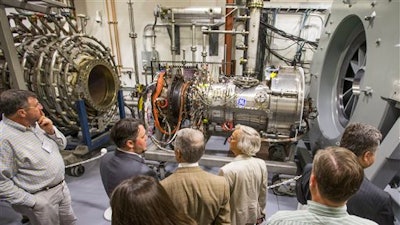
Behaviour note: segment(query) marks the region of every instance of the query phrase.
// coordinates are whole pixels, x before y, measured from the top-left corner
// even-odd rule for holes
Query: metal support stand
[[[119,90],[118,93],[117,98],[119,110],[119,114],[121,119],[126,117],[125,109],[123,94],[123,90]]]
[[[15,46],[13,35],[12,35],[10,26],[5,9],[7,7],[22,9],[36,12],[40,12],[44,14],[49,14],[52,7],[66,8],[69,6],[59,1],[49,0],[36,1],[18,0],[0,0],[0,46],[7,62],[7,65],[10,71],[11,87],[17,89],[21,89],[26,90],[28,89],[25,83],[23,74],[23,70],[21,66]]]
[[[19,59],[17,53],[11,32],[11,29],[9,25],[4,5],[0,3],[0,30],[2,31],[0,35],[0,46],[6,59],[8,67],[10,71],[11,75],[10,77],[11,81],[11,87],[13,88],[27,90],[27,87],[24,80],[23,73]]]
[[[76,106],[79,118],[82,135],[83,143],[85,145],[88,147],[89,151],[96,149],[110,141],[109,133],[108,130],[99,135],[94,138],[91,136],[88,122],[86,109],[85,105],[84,100],[79,100],[76,102]],[[122,90],[118,90],[118,102],[119,112],[120,118],[125,118],[126,114],[125,115],[123,96]]]

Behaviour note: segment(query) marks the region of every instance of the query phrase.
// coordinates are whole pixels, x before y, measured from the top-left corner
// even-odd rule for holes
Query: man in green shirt
[[[359,189],[364,177],[363,169],[357,160],[355,154],[345,148],[337,147],[329,147],[325,149],[318,151],[314,159],[310,180],[310,189],[312,200],[308,202],[308,210],[286,211],[279,211],[267,220],[267,224],[274,225],[282,225],[289,224],[293,225],[300,224],[318,224],[363,225],[378,224],[370,220],[348,214],[346,210],[346,201]]]

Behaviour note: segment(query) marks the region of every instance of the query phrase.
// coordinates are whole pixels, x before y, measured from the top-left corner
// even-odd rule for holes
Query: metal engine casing
[[[240,78],[228,78],[219,82],[210,81],[208,75],[197,73],[190,77],[177,75],[165,75],[161,80],[159,76],[157,86],[162,85],[163,89],[160,95],[153,96],[153,109],[158,108],[161,112],[155,114],[160,116],[159,121],[164,121],[171,129],[177,127],[183,121],[189,122],[192,127],[201,127],[206,126],[205,130],[211,133],[228,131],[232,130],[235,124],[241,124],[253,127],[259,131],[266,137],[270,136],[286,138],[294,135],[292,131],[301,124],[304,98],[304,74],[302,68],[286,67],[281,67],[277,76],[268,81],[258,82],[250,87],[242,85],[248,80],[244,77]]]

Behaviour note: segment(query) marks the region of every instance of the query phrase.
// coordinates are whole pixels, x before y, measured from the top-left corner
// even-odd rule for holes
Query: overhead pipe
[[[255,76],[257,75],[256,68],[257,51],[259,38],[258,39],[260,25],[261,11],[263,7],[263,1],[261,0],[250,0],[247,5],[250,11],[250,18],[248,26],[249,35],[247,39],[248,41],[247,46],[248,46],[246,59],[247,59],[246,65],[244,73],[250,76]]]
[[[122,66],[121,56],[120,45],[119,38],[118,21],[116,15],[115,0],[111,0],[112,16],[114,23],[113,25],[114,31],[115,40],[116,48],[117,55],[118,69],[119,74]]]
[[[138,84],[140,83],[139,79],[137,53],[137,49],[136,42],[137,34],[135,33],[134,16],[132,4],[133,6],[133,4],[131,0],[129,0],[128,5],[129,14],[130,24],[130,31],[129,36],[131,39],[132,48],[134,61],[135,80],[136,84]]]
[[[197,49],[196,45],[195,44],[196,30],[196,26],[193,22],[192,27],[192,44],[191,48],[192,54],[192,62],[195,62],[195,56]]]
[[[233,34],[235,35],[237,34],[246,35],[250,33],[248,31],[244,31],[228,30],[205,30],[202,32],[206,34],[213,33],[229,34]]]
[[[171,36],[172,42],[171,46],[172,56],[172,61],[175,61],[176,57],[176,53],[175,38],[175,22],[174,13],[172,10],[171,15]]]
[[[107,16],[109,27],[109,34],[110,38],[111,48],[113,55],[116,55],[117,61],[118,72],[119,74],[122,66],[119,40],[119,36],[118,27],[117,28],[118,22],[116,16],[115,4],[115,0],[106,0],[106,4]],[[115,45],[115,49],[114,50],[114,45]],[[114,43],[115,40],[115,44]]]
[[[113,22],[111,17],[111,13],[109,7],[110,7],[109,4],[110,4],[108,0],[105,1],[107,14],[107,19],[109,27],[109,35],[111,50],[113,56],[117,55],[115,53],[114,44],[114,40],[111,29],[112,28],[112,24]]]
[[[148,24],[144,27],[143,32],[143,48],[146,52],[148,48],[146,42],[146,38],[151,37],[151,47],[152,52],[156,52],[156,37],[154,27],[165,27],[169,26],[165,24],[160,25]],[[152,34],[150,35],[148,35],[146,34],[148,30],[149,30],[151,29]]]
[[[217,7],[213,8],[198,7],[186,8],[170,8],[158,7],[157,10],[158,14],[156,15],[164,19],[168,20],[171,25],[171,42],[172,61],[175,61],[176,56],[177,52],[176,43],[175,44],[176,39],[175,30],[177,25],[182,26],[192,26],[192,34],[194,39],[195,33],[195,28],[196,24],[192,21],[200,22],[196,20],[204,20],[208,19],[210,21],[214,21],[214,19],[222,17],[222,9]],[[194,45],[194,41],[192,38],[192,59],[195,60],[195,55],[196,49]],[[222,23],[208,23],[207,25],[209,26],[221,24]],[[191,24],[184,22],[189,20],[191,20]],[[206,24],[202,24],[199,26],[204,26]],[[205,51],[203,51],[202,54],[203,55]]]
[[[172,8],[170,12],[174,14],[175,20],[177,20],[181,19],[186,20],[191,19],[189,20],[204,19],[210,19],[221,18],[222,16],[222,9],[217,7],[212,8],[192,7],[190,8]]]
[[[232,34],[226,32],[225,37],[225,64],[225,71],[224,69],[225,75],[231,75],[232,73],[232,56],[233,46],[233,42],[232,38],[233,38]],[[225,30],[232,30],[233,28],[234,21],[234,17],[232,13],[230,12],[234,9],[226,7],[226,11],[225,26]],[[235,0],[226,0],[226,5],[231,5],[235,3]]]
[[[204,31],[208,30],[207,29],[207,27],[202,27],[203,36],[202,45],[202,54],[201,52],[202,58],[202,62],[205,63],[206,61],[207,52],[206,49],[207,35]]]

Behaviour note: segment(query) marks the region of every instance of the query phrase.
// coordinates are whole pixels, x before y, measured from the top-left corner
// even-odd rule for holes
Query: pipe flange
[[[101,112],[108,111],[112,106],[116,104],[117,97],[117,93],[120,87],[120,82],[117,73],[113,67],[111,66],[109,62],[102,59],[89,59],[83,61],[80,68],[82,68],[79,72],[79,83],[77,84],[77,88],[79,93],[79,97],[85,100],[86,105],[90,108]]]
[[[253,0],[251,1],[247,4],[248,9],[249,8],[263,8],[263,1],[261,0]]]

